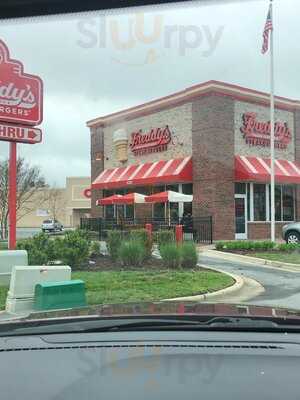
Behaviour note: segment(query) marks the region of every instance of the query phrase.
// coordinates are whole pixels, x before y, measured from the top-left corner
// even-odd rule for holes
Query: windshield
[[[299,63],[298,0],[256,1],[227,1],[208,0],[172,4],[27,18],[1,20],[0,55],[0,321],[4,322],[13,318],[33,319],[92,314],[188,314],[190,301],[205,308],[193,307],[193,313],[212,315],[290,315],[300,310],[300,94],[298,83]],[[157,306],[164,300],[175,301],[175,308]]]

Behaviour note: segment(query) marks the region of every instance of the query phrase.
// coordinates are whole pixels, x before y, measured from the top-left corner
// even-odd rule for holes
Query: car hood
[[[68,318],[94,316],[122,316],[169,315],[192,315],[233,316],[266,317],[285,317],[300,318],[300,310],[284,308],[277,308],[265,306],[259,306],[251,304],[208,303],[171,301],[173,302],[160,301],[162,302],[133,303],[117,304],[109,304],[70,309],[66,310],[59,310],[44,312],[34,312],[24,320],[42,320],[52,318]]]

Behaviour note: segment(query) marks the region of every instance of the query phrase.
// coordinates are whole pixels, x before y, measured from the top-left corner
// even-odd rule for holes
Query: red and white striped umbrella
[[[123,197],[124,196],[116,194],[105,198],[99,199],[96,201],[96,205],[99,206],[111,205],[116,204],[116,200]]]
[[[145,197],[147,197],[143,195],[138,193],[129,193],[115,200],[115,204],[130,204],[141,203],[145,203]]]
[[[193,195],[188,195],[172,191],[164,191],[166,192],[162,192],[151,195],[145,197],[145,202],[150,203],[158,203],[177,202],[192,202],[193,200]]]

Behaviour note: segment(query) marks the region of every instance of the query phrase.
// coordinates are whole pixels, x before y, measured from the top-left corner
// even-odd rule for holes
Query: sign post
[[[8,48],[0,39],[0,141],[10,141],[8,182],[9,186],[8,195],[9,229],[9,249],[12,250],[16,248],[17,197],[17,143],[24,143],[33,144],[42,142],[42,134],[41,130],[34,127],[42,122],[43,116],[43,85],[42,81],[39,77],[25,73],[22,63],[10,58]]]
[[[9,169],[9,191],[8,195],[9,223],[9,249],[12,250],[16,248],[16,219],[17,197],[17,142],[11,142],[10,145]]]

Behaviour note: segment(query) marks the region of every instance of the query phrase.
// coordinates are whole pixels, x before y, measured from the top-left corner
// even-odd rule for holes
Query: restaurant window
[[[235,183],[235,194],[246,194],[246,184],[244,183]]]
[[[286,221],[293,221],[294,219],[294,190],[292,186],[283,186],[282,189],[282,208],[283,220]]]
[[[105,219],[113,219],[115,216],[115,206],[113,205],[106,205],[108,206],[104,206],[104,213]],[[114,191],[110,190],[103,190],[103,198],[105,198],[113,195],[114,193]]]
[[[165,203],[154,203],[152,207],[153,207],[152,209],[153,219],[158,220],[165,220],[165,213],[166,207]],[[166,188],[163,184],[163,186],[154,186],[153,189],[153,194],[162,192],[166,190]]]
[[[170,219],[171,223],[178,223],[179,221],[179,204],[177,203],[169,203],[170,211]],[[169,219],[169,216],[168,217]]]
[[[247,184],[246,188],[247,196],[247,219],[249,220],[251,219],[250,206],[251,201],[250,194],[251,196],[250,185],[252,184],[248,183]]]
[[[275,220],[277,221],[281,221],[282,219],[282,187],[280,186],[275,186]],[[270,203],[271,201],[271,194],[270,197]],[[270,186],[269,184],[269,188],[270,190]],[[270,209],[271,211],[271,206]],[[270,218],[271,220],[271,215]]]
[[[126,205],[125,207],[125,211],[126,219],[128,219],[133,220],[134,218],[134,205],[132,204],[130,205]]]
[[[105,206],[105,219],[113,219],[114,217],[114,205],[107,205],[109,206]]]
[[[193,193],[193,184],[191,183],[187,184],[183,184],[182,187],[182,193],[185,194],[192,195]]]
[[[165,218],[165,203],[156,203],[154,204],[153,205],[153,219],[156,220],[164,220]]]
[[[185,194],[192,195],[193,193],[193,184],[191,183],[187,183],[189,184],[182,184],[182,193]],[[187,202],[183,203],[183,215],[190,214],[192,215],[192,202]]]
[[[257,221],[266,221],[266,186],[263,184],[254,184],[253,187],[253,198],[254,216],[254,220]]]
[[[178,192],[179,190],[179,188],[177,184],[173,185],[166,185],[166,189],[167,191],[171,191]]]
[[[266,210],[268,210],[268,221],[272,220],[271,219],[271,191],[270,184],[267,185],[267,192],[268,196],[266,196],[266,190],[262,188],[266,188],[266,185],[260,184],[248,184],[247,188],[248,214],[250,221],[250,204],[252,204],[254,211],[254,221],[265,221]],[[282,221],[293,221],[295,218],[295,190],[294,186],[290,185],[275,185],[275,221],[279,222]],[[253,197],[251,197],[251,193],[250,186],[253,185]],[[268,207],[267,206],[267,201],[269,202]]]

